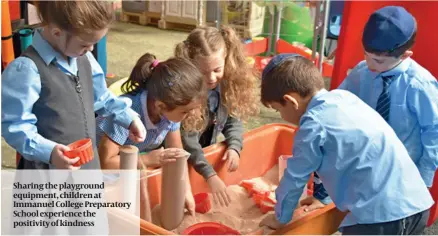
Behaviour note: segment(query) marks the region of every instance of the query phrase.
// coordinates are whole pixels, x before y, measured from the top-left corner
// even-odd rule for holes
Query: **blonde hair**
[[[54,1],[35,1],[39,14],[41,20],[43,25],[54,24],[62,29],[75,34],[90,33],[97,30],[106,29],[113,19],[113,10],[111,2],[93,0],[81,1],[59,0]]]
[[[224,72],[224,76],[221,82],[221,102],[226,108],[230,115],[244,122],[250,117],[259,113],[257,87],[259,81],[257,72],[247,63],[243,45],[239,38],[233,29],[227,26],[221,26],[220,30],[214,27],[200,27],[193,30],[185,41],[178,44],[175,50],[175,56],[186,58],[193,60],[198,55],[205,56],[209,56],[218,51],[224,49],[226,54]],[[187,123],[190,121],[187,118]]]

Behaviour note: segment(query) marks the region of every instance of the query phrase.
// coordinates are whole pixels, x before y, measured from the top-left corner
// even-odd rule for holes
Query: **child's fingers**
[[[67,165],[72,165],[79,161],[80,159],[79,157],[71,158],[64,156],[63,155],[64,160]]]
[[[227,191],[226,189],[225,192],[227,198],[230,204],[232,201],[232,200],[230,196]]]
[[[71,165],[67,167],[69,168],[68,169],[72,170],[76,170],[80,169],[80,166],[76,167]]]
[[[70,147],[60,144],[58,144],[59,148],[59,150],[63,153],[67,151],[70,151],[71,150]]]
[[[324,206],[322,206],[318,204],[313,204],[311,205],[310,205],[304,208],[305,213],[306,212],[309,212],[314,210],[322,208]]]
[[[214,194],[217,195],[217,198],[221,206],[226,206],[224,199],[221,197],[221,193],[219,192]]]
[[[218,196],[217,197],[216,193],[211,194],[213,195],[213,200],[215,205],[218,205],[218,198],[217,200]]]
[[[229,206],[230,202],[229,198],[226,192],[225,191],[221,191],[223,192],[220,192],[222,199],[225,205],[225,206]]]
[[[229,158],[228,165],[228,172],[233,172],[235,169],[235,159],[231,158],[230,160]]]
[[[222,159],[222,161],[226,161],[228,158],[228,150],[224,155]]]
[[[176,162],[177,159],[162,159],[161,162],[162,164],[166,164]]]

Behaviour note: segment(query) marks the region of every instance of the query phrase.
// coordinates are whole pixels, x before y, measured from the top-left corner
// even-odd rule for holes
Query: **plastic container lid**
[[[72,150],[64,152],[64,155],[72,159],[78,157],[81,159],[72,165],[77,167],[87,163],[94,159],[94,155],[92,146],[92,142],[90,138],[85,138],[87,139],[82,139],[68,145],[68,147]]]
[[[221,224],[214,222],[202,222],[204,223],[199,223],[191,226],[184,230],[182,234],[183,235],[241,235],[239,232],[233,229]]]
[[[195,204],[196,204],[195,211],[203,214],[207,212],[211,209],[211,202],[208,193],[199,193],[194,196]]]

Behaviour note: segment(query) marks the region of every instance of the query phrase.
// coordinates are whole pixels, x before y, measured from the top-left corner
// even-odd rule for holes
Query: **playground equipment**
[[[210,146],[204,149],[206,159],[210,162],[226,185],[232,185],[239,184],[242,180],[249,179],[261,176],[278,163],[278,157],[281,155],[291,155],[294,136],[296,128],[288,125],[280,124],[270,124],[248,132],[244,136],[244,148],[241,154],[240,167],[236,172],[230,173],[227,170],[226,165],[221,159],[226,149],[225,143],[221,143]],[[333,234],[337,229],[345,214],[337,210],[333,204],[329,204],[323,208],[310,213],[302,218],[297,220],[280,230],[273,232],[273,234]],[[161,172],[160,168],[158,173],[148,178],[148,188],[152,207],[156,206],[160,202],[161,176]],[[189,173],[193,194],[208,192],[209,188],[203,177],[190,166]],[[140,234],[172,234],[173,233],[146,221],[140,220]],[[116,222],[123,225],[132,225],[132,227],[139,227],[133,224],[134,216],[116,215],[112,215]],[[311,188],[312,179],[309,179],[309,188]]]
[[[316,13],[314,25],[314,31],[312,45],[312,49],[306,47],[305,43],[295,41],[291,42],[288,42],[283,39],[280,39],[281,31],[285,24],[288,25],[287,21],[291,19],[295,23],[301,19],[310,19],[310,13],[303,14],[296,18],[295,14],[293,13],[302,11],[304,8],[300,7],[295,3],[280,1],[273,2],[259,1],[258,4],[268,6],[271,11],[271,16],[276,15],[277,21],[275,33],[273,30],[274,25],[272,16],[270,26],[271,32],[269,40],[258,39],[246,44],[247,55],[254,58],[254,64],[259,70],[263,70],[264,66],[268,63],[270,59],[269,55],[272,51],[270,47],[274,46],[273,53],[297,53],[313,61],[317,66],[325,78],[326,77],[331,77],[333,68],[332,64],[323,58],[326,39],[330,5],[330,1],[328,0],[323,2],[324,4],[322,13],[317,10]],[[321,9],[321,2],[316,2],[316,9]],[[282,18],[285,17],[286,23],[278,24]],[[267,54],[267,57],[260,56],[260,54]],[[310,20],[303,24],[310,23]],[[275,8],[277,12],[273,14]],[[289,8],[288,11],[283,10]],[[282,16],[284,12],[286,16]],[[319,48],[319,52],[315,51]],[[318,44],[318,38],[320,39]],[[320,60],[320,55],[322,56]]]
[[[11,19],[10,14],[9,8],[8,1],[2,1],[2,24],[1,28],[2,50],[2,69],[5,68],[11,62],[15,59],[13,44],[12,35]]]

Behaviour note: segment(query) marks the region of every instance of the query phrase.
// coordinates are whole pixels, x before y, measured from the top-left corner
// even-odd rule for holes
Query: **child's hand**
[[[301,201],[300,200],[300,205],[304,207],[304,211],[307,212],[308,212],[325,207],[325,205],[317,199],[312,196],[306,198]]]
[[[137,143],[142,142],[145,140],[146,136],[146,130],[143,124],[140,119],[141,118],[136,117],[134,119],[129,127],[129,137],[132,141]]]
[[[81,167],[77,167],[73,166],[80,158],[78,157],[71,159],[63,154],[65,153],[63,152],[70,151],[70,147],[61,144],[57,144],[54,148],[51,153],[50,162],[53,165],[58,169],[65,169],[76,170],[80,168]]]
[[[225,153],[222,159],[222,161],[227,161],[228,168],[228,172],[233,172],[237,170],[239,166],[239,164],[240,158],[238,153],[233,149],[228,149]]]
[[[268,213],[266,217],[260,222],[259,226],[261,227],[266,226],[272,229],[278,229],[284,226],[284,224],[281,224],[277,219],[275,215],[275,213],[271,212],[273,213]]]
[[[185,202],[185,207],[188,211],[190,214],[190,215],[194,216],[195,214],[195,201],[192,193],[191,191],[186,193]]]
[[[231,199],[227,191],[225,183],[216,175],[210,177],[207,181],[208,184],[210,188],[211,189],[215,204],[219,204],[217,203],[219,202],[221,206],[227,206],[231,203]]]
[[[170,148],[164,149],[162,146],[160,149],[154,150],[150,152],[143,157],[146,164],[146,166],[156,168],[154,167],[159,167],[165,164],[175,162],[179,158],[184,158],[186,154],[184,150],[177,148]]]

